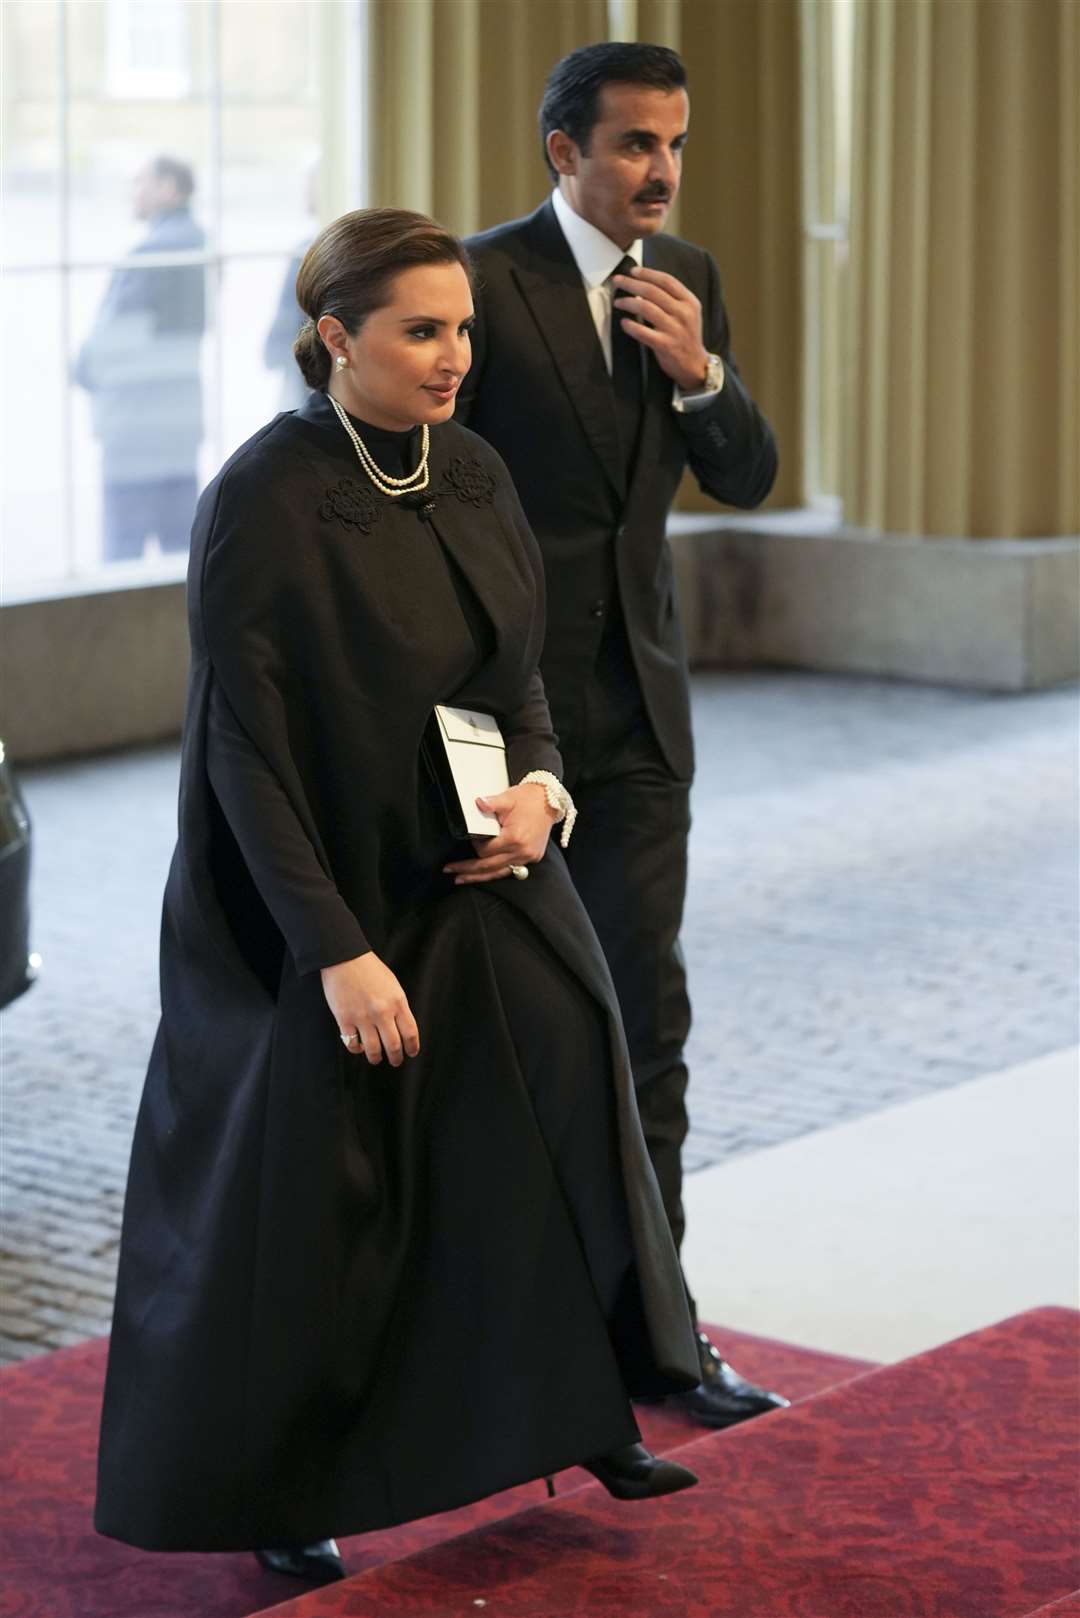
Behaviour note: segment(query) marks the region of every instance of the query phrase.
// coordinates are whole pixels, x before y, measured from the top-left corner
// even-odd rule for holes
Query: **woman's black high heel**
[[[654,1456],[642,1444],[634,1443],[611,1453],[581,1463],[616,1499],[637,1500],[655,1498],[691,1487],[699,1481],[693,1472],[676,1462]],[[553,1499],[556,1493],[553,1478],[545,1475],[548,1497]]]
[[[335,1539],[327,1539],[300,1546],[289,1546],[258,1549],[253,1553],[260,1565],[270,1571],[295,1577],[314,1585],[319,1585],[344,1579],[346,1571]]]

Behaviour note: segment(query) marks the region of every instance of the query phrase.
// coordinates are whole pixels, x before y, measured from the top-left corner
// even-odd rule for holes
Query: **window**
[[[134,0],[107,0],[107,80],[109,93],[114,97],[157,99],[180,98],[188,93],[190,86],[190,35],[194,9],[183,0],[155,0],[151,5]]]
[[[359,202],[358,150],[349,115],[350,56],[359,49],[362,8],[355,0],[5,0],[2,9],[5,114],[3,328],[8,359],[0,386],[5,451],[2,504],[4,598],[86,587],[94,580],[181,573],[196,493],[237,445],[276,411],[303,397],[290,346],[299,318],[289,288],[297,257],[323,220]]]

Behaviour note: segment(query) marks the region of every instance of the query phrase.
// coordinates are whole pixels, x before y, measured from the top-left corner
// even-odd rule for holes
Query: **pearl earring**
[[[347,358],[343,355],[338,354],[335,359],[335,363],[336,369],[340,371],[345,368],[348,363]]]

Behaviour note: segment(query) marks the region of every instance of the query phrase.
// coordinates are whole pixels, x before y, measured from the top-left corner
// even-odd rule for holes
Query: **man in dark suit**
[[[162,551],[186,551],[198,491],[197,460],[203,427],[199,348],[205,325],[205,268],[202,261],[120,267],[115,270],[93,324],[76,360],[73,379],[91,394],[93,430],[101,442],[104,492],[104,555],[107,560],[138,558],[149,538],[156,538]],[[194,181],[190,166],[171,156],[158,156],[137,174],[133,191],[134,213],[148,228],[131,256],[203,253],[206,237],[190,212]]]
[[[687,1130],[685,1044],[691,1016],[678,937],[684,901],[693,753],[687,668],[665,526],[686,463],[704,491],[724,503],[752,508],[768,495],[776,470],[775,438],[734,368],[716,264],[705,250],[659,232],[678,188],[689,113],[685,71],[677,54],[660,46],[612,43],[583,47],[558,63],[549,77],[540,113],[544,153],[556,190],[534,213],[469,240],[479,274],[473,368],[463,384],[456,415],[495,445],[506,460],[546,560],[548,621],[543,671],[567,773],[581,816],[567,857],[611,967],[626,1027],[644,1133],[677,1244],[683,1235],[680,1150]],[[695,1418],[710,1426],[728,1426],[787,1402],[741,1378],[699,1331],[702,1384],[681,1398]]]

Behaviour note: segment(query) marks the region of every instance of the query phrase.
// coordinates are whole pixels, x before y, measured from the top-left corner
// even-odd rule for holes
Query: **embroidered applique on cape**
[[[469,503],[478,508],[492,503],[496,489],[496,480],[484,467],[480,461],[471,457],[459,456],[452,459],[444,470],[440,493],[452,494],[465,503]]]
[[[355,479],[345,477],[326,489],[323,501],[319,508],[319,516],[326,521],[338,520],[346,528],[354,528],[365,534],[369,534],[381,516],[383,504],[369,487]]]

